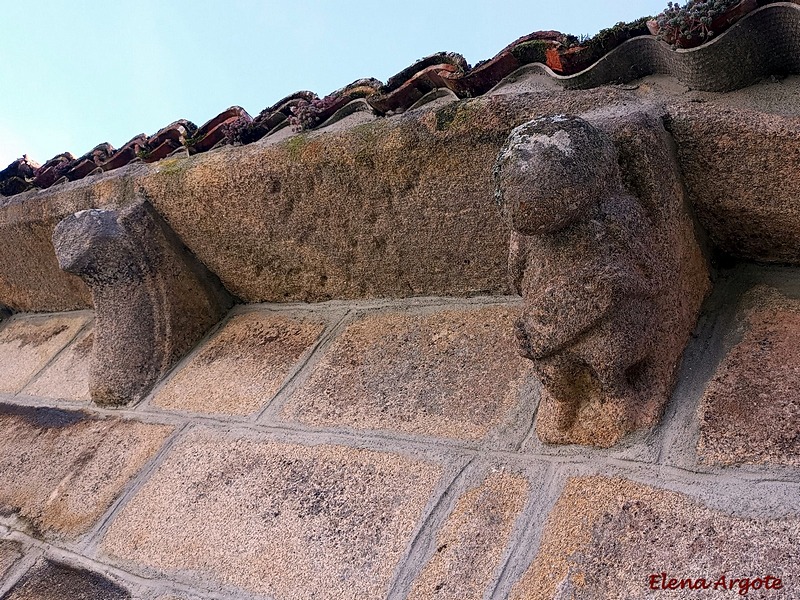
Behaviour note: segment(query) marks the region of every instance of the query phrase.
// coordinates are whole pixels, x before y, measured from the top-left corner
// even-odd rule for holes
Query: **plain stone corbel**
[[[533,120],[514,129],[499,154],[494,172],[496,198],[510,231],[509,274],[512,286],[523,298],[523,311],[515,327],[521,354],[531,360],[542,383],[542,396],[537,415],[537,433],[544,442],[611,446],[630,431],[655,425],[671,392],[678,363],[709,287],[708,267],[688,209],[676,156],[670,139],[657,116],[628,110],[589,122],[576,116],[557,115]]]
[[[132,205],[118,210],[84,210],[64,219],[55,227],[53,242],[60,268],[81,278],[91,290],[95,314],[90,386],[91,398],[100,405],[122,405],[139,400],[196,344],[207,331],[223,317],[234,301],[215,276],[191,255],[168,225],[146,200],[141,200]]]

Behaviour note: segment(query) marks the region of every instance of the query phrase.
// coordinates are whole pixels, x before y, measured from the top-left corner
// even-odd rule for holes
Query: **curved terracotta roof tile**
[[[309,102],[319,97],[316,93],[306,90],[298,91],[283,98],[271,106],[263,110],[259,115],[259,117],[265,114],[280,112],[288,117],[291,116],[291,107],[296,105],[301,101]]]
[[[300,104],[313,101],[318,98],[317,94],[306,90],[302,90],[286,96],[274,104],[261,111],[252,121],[247,128],[241,132],[239,141],[244,144],[255,142],[267,135],[282,123],[292,116],[292,109]]]
[[[470,68],[463,56],[456,53],[444,52],[440,52],[421,59],[388,79],[387,83],[380,89],[380,93],[385,95],[390,93],[404,85],[413,77],[420,72],[432,66],[446,64],[453,66],[458,71],[465,72]]]
[[[161,129],[147,140],[146,150],[142,157],[143,161],[149,163],[163,159],[185,145],[186,141],[196,134],[198,127],[192,122],[184,119],[180,119]]]
[[[363,97],[351,100],[346,104],[337,110],[330,116],[320,123],[318,127],[321,128],[331,125],[345,118],[358,112],[368,112],[373,115],[375,114],[372,108]]]
[[[272,112],[265,114],[262,112],[249,124],[249,128],[242,133],[240,142],[244,144],[251,143],[259,140],[265,136],[276,126],[287,119],[287,116],[280,112]]]
[[[447,73],[442,76],[447,82],[447,87],[460,97],[469,97],[481,95],[493,87],[498,82],[517,69],[522,65],[510,52],[504,52],[478,66],[465,75]]]
[[[40,167],[37,163],[28,159],[26,155],[21,158],[14,161],[0,172],[0,195],[5,196],[15,195],[27,190],[33,186],[32,180],[36,172]]]
[[[152,148],[156,148],[168,140],[172,140],[182,144],[185,140],[196,134],[198,128],[193,122],[183,119],[172,123],[161,129],[155,134],[149,137],[146,144]]]
[[[136,159],[139,155],[147,146],[147,138],[146,134],[140,134],[124,145],[118,150],[106,161],[101,163],[100,166],[104,171],[110,171],[124,166]]]
[[[111,144],[107,143],[103,143],[98,145],[89,152],[78,159],[65,174],[68,181],[74,181],[85,177],[94,171],[110,158],[113,154],[115,150]]]
[[[198,138],[208,134],[219,126],[226,122],[246,115],[248,117],[250,116],[241,106],[232,106],[206,122],[197,130],[196,135]]]
[[[164,158],[165,158],[184,145],[182,141],[174,140],[176,139],[167,138],[161,143],[150,150],[146,155],[142,157],[143,161],[148,163],[155,162]]]
[[[535,31],[519,38],[491,59],[479,63],[471,70],[462,55],[453,53],[438,53],[420,60],[391,78],[380,90],[380,94],[367,100],[380,113],[407,110],[426,94],[437,88],[447,88],[461,98],[481,95],[493,87],[505,77],[521,66],[537,59],[544,61],[544,49],[558,45],[558,40],[564,37],[559,31]],[[530,52],[534,46],[538,52]]]
[[[85,177],[98,168],[98,164],[94,162],[91,158],[84,158],[77,161],[64,176],[70,181],[75,181]]]
[[[33,184],[39,188],[45,189],[51,186],[67,172],[75,161],[75,157],[70,152],[65,152],[54,157],[49,160],[37,171],[33,180]]]
[[[366,98],[376,95],[383,84],[378,80],[370,78],[365,78],[356,81],[343,88],[332,93],[321,100],[322,106],[316,115],[318,124],[326,121],[338,111],[351,102],[357,99]]]
[[[31,178],[35,175],[36,170],[40,168],[39,164],[31,160],[26,155],[14,161],[5,169],[0,172],[0,181],[4,180],[13,176],[16,176],[24,178]]]
[[[232,106],[207,122],[198,129],[194,137],[195,141],[188,147],[191,154],[208,151],[225,138],[225,132],[224,127],[242,118],[246,122],[252,122],[250,115],[242,108],[238,106]]]
[[[280,123],[287,119],[291,114],[290,106],[296,106],[296,102],[291,104],[287,103],[285,106],[288,111],[288,114],[280,110],[266,113],[261,113],[253,122],[254,129],[256,128],[263,129],[265,135],[267,133]]]
[[[321,98],[316,97],[310,100],[300,100],[290,109],[291,113],[289,120],[294,127],[301,129],[312,129],[327,121],[340,110],[351,102],[357,99],[372,97],[376,95],[383,84],[374,78],[362,78]]]
[[[397,89],[388,93],[381,93],[368,97],[367,101],[373,109],[382,114],[407,109],[426,94],[437,88],[444,87],[449,88],[452,80],[451,74],[462,73],[457,67],[447,63],[442,63],[429,66],[417,72]]]
[[[563,33],[553,30],[540,30],[520,37],[501,50],[498,55],[509,52],[523,44],[534,41],[543,41],[550,42],[559,41],[565,37]]]

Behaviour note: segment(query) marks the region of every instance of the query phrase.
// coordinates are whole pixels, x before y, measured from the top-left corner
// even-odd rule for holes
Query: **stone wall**
[[[82,348],[93,327],[90,311],[69,316],[15,315],[0,331],[0,381],[15,383],[0,391],[0,589],[5,598],[132,598],[168,600],[335,597],[340,598],[642,598],[665,594],[671,579],[731,584],[736,595],[747,578],[750,597],[796,598],[800,587],[795,563],[800,542],[800,498],[796,337],[800,276],[796,269],[743,266],[723,272],[683,360],[676,391],[658,428],[629,436],[612,449],[544,445],[536,436],[540,390],[527,361],[515,355],[512,322],[522,308],[519,299],[504,297],[238,306],[142,403],[113,412],[87,404],[88,361]],[[695,598],[698,592],[679,588],[674,597]]]

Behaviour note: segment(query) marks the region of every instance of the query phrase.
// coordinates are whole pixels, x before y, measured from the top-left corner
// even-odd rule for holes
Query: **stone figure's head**
[[[130,257],[130,250],[125,232],[117,220],[118,212],[113,210],[90,209],[81,211],[67,217],[56,226],[52,238],[60,268],[65,271],[97,282],[129,276],[133,262]]]
[[[615,148],[607,135],[584,120],[573,116],[558,115],[535,119],[514,129],[499,153],[494,170],[495,196],[505,220],[517,231],[525,235],[531,235],[555,232],[581,219],[603,195],[619,186],[619,175]]]

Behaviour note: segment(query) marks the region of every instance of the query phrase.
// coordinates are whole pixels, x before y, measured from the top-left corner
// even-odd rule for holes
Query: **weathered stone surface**
[[[317,318],[298,318],[279,313],[253,312],[232,317],[220,332],[204,345],[190,361],[157,393],[152,403],[160,407],[181,410],[230,414],[248,414],[270,401],[292,369],[315,342],[324,329],[325,323]]]
[[[507,543],[515,521],[525,504],[529,493],[529,484],[526,479],[508,472],[498,471],[488,475],[480,485],[467,491],[459,500],[436,538],[437,549],[414,584],[409,599],[461,600],[468,598],[483,598]]]
[[[200,574],[222,583],[283,600],[322,597],[353,599],[385,597],[390,579],[439,477],[441,468],[435,464],[396,454],[325,445],[308,446],[230,438],[201,429],[180,443],[146,484],[115,519],[102,543],[102,550],[113,560],[125,561],[129,568],[145,568],[198,580]]]
[[[93,400],[100,404],[125,404],[139,399],[184,355],[195,345],[208,329],[222,318],[233,302],[215,276],[186,251],[180,241],[145,200],[120,210],[86,210],[66,218],[54,229],[53,240],[59,263],[64,270],[79,275],[91,289],[95,312],[90,391]]]
[[[90,296],[82,282],[58,270],[49,239],[56,223],[79,209],[121,207],[133,202],[140,188],[200,260],[245,302],[418,295],[462,295],[480,291],[489,294],[509,290],[504,275],[507,231],[489,200],[492,195],[491,171],[497,152],[513,127],[538,116],[558,113],[581,114],[588,110],[626,103],[634,111],[638,102],[670,104],[682,165],[696,204],[707,207],[704,223],[712,229],[712,239],[752,245],[747,235],[766,240],[747,255],[775,256],[769,240],[779,240],[795,223],[792,165],[797,162],[792,119],[727,107],[710,97],[703,105],[681,97],[685,91],[605,88],[584,91],[537,90],[533,94],[499,94],[384,119],[338,132],[302,134],[277,144],[268,136],[263,141],[185,158],[169,158],[152,165],[124,166],[116,171],[38,192],[28,192],[0,202],[0,301],[15,310],[62,310],[90,305]],[[758,198],[776,199],[759,209]],[[715,239],[713,227],[725,228]]]
[[[0,515],[19,517],[38,534],[50,537],[74,537],[87,531],[113,502],[124,486],[154,454],[173,428],[167,426],[153,425],[115,419],[96,419],[83,412],[0,404]]]
[[[697,450],[699,459],[705,463],[730,465],[742,463],[800,465],[800,300],[787,298],[773,288],[758,286],[746,296],[744,314],[740,316],[744,330],[740,340],[726,355],[709,384],[699,408],[700,420],[700,433]]]
[[[597,128],[581,118],[561,115],[534,120],[515,129],[499,154],[495,174],[497,198],[504,218],[512,228],[508,270],[513,288],[523,295],[525,308],[515,327],[522,355],[532,360],[544,386],[536,429],[542,440],[555,443],[579,443],[609,446],[633,429],[654,425],[671,390],[674,371],[709,285],[707,268],[684,203],[680,174],[665,131],[655,117],[642,113],[599,119]]]
[[[4,540],[0,542],[0,581],[1,583],[4,576],[17,560],[22,557],[22,547],[18,542],[6,540]]]
[[[28,192],[0,202],[0,253],[5,259],[0,266],[0,302],[18,311],[49,311],[88,307],[92,302],[86,286],[77,278],[60,271],[52,249],[51,237],[55,224],[72,213],[91,208],[118,208],[132,203],[141,188],[195,255],[220,277],[229,290],[248,302],[437,294],[460,295],[477,292],[502,292],[508,287],[502,274],[506,235],[491,202],[490,172],[494,157],[510,128],[530,117],[560,107],[583,110],[629,94],[610,90],[596,90],[568,97],[555,93],[545,98],[538,96],[479,100],[362,125],[345,131],[296,136],[276,145],[271,140],[184,158],[168,158],[152,165],[140,165],[37,192]]]
[[[491,204],[491,170],[494,157],[510,128],[534,114],[543,114],[566,106],[578,111],[607,103],[609,98],[626,94],[617,90],[604,89],[570,96],[556,94],[474,100],[368,123],[342,131],[295,136],[279,144],[264,141],[181,160],[166,160],[137,181],[187,246],[238,296],[248,302],[427,295],[459,295],[506,292],[507,286],[503,273],[506,232]]]
[[[560,598],[593,600],[601,598],[715,598],[742,592],[737,583],[732,591],[679,589],[674,591],[661,589],[661,573],[667,573],[667,579],[704,578],[713,585],[724,573],[726,580],[770,576],[782,579],[783,590],[749,589],[750,597],[794,598],[797,587],[797,550],[800,546],[800,521],[797,517],[769,520],[734,517],[701,505],[684,495],[618,479],[587,477],[571,479],[548,519],[539,551],[529,570],[511,594],[511,598],[530,600]],[[659,592],[650,589],[650,576],[656,574],[656,579]]]
[[[53,398],[72,400],[89,400],[90,366],[91,353],[93,342],[93,330],[92,326],[87,326],[45,369],[22,390],[23,394]]]
[[[681,166],[697,216],[714,244],[733,256],[764,261],[800,263],[800,206],[796,200],[800,195],[800,178],[796,175],[800,164],[800,118],[771,114],[743,108],[702,103],[681,105],[670,110],[669,128],[677,142]]]
[[[42,559],[4,596],[4,600],[127,600],[132,596],[127,590],[116,583],[97,573]]]
[[[0,331],[0,392],[15,393],[24,387],[28,381],[64,348],[86,322],[87,315],[75,316],[18,316],[6,323]]]
[[[501,422],[520,399],[520,389],[531,373],[526,361],[515,355],[512,325],[518,310],[516,306],[467,307],[462,310],[437,310],[423,314],[395,312],[368,314],[348,326],[328,349],[306,382],[292,395],[283,409],[283,417],[317,426],[342,425],[468,439],[480,439]]]
[[[89,208],[109,206],[113,202],[131,202],[133,189],[129,178],[116,176],[117,172],[108,176],[54,187],[42,192],[31,192],[0,201],[0,257],[0,303],[18,312],[74,310],[91,307],[91,293],[79,277],[61,271],[52,246],[52,233],[57,223],[72,213]]]

